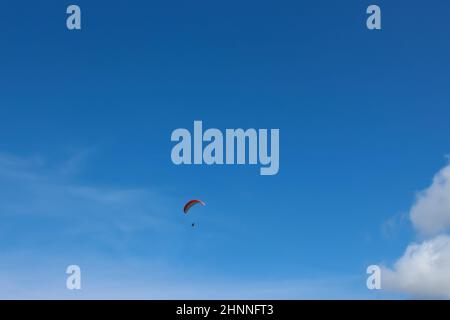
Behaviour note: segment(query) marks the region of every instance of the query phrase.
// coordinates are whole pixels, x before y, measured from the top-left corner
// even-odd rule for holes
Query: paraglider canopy
[[[202,204],[200,205],[205,206],[205,203],[203,201],[199,200],[192,200],[188,201],[185,205],[183,209],[184,213],[187,214],[191,207],[197,204]]]

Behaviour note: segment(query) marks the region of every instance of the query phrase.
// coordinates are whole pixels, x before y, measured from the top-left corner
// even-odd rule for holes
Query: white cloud
[[[382,287],[385,289],[409,294],[418,297],[437,297],[450,298],[450,237],[446,235],[440,235],[424,242],[420,244],[410,244],[401,258],[397,260],[392,269],[386,268],[382,269]]]
[[[419,193],[409,212],[410,219],[414,227],[425,240],[419,244],[413,243],[409,245],[402,257],[398,259],[392,268],[384,268],[382,274],[382,285],[384,289],[405,293],[415,297],[450,298],[450,236],[445,234],[450,226],[450,165],[447,165],[434,176],[431,186]]]
[[[422,235],[429,236],[435,235],[445,231],[450,227],[450,164],[436,174],[430,187],[418,194],[416,202],[410,210],[410,217],[414,226]]]

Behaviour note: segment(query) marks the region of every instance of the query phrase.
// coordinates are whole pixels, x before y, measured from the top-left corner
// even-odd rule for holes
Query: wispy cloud
[[[71,298],[120,298],[197,297],[217,293],[216,289],[207,291],[208,285],[197,281],[204,276],[196,273],[187,279],[179,276],[190,272],[177,268],[171,256],[163,250],[167,248],[176,252],[183,243],[183,225],[178,223],[183,216],[178,202],[152,188],[121,188],[80,183],[82,172],[77,162],[70,159],[81,159],[76,153],[67,160],[56,163],[39,156],[21,157],[9,154],[1,154],[0,162],[0,298],[14,299]],[[79,264],[83,271],[83,292],[70,292],[65,287],[65,267],[70,264]],[[66,167],[68,162],[71,170],[59,170]],[[83,162],[89,161],[83,152]]]
[[[94,153],[94,148],[80,148],[82,149],[70,150],[69,155],[67,159],[63,161],[60,165],[58,169],[58,173],[62,175],[74,175],[80,173],[83,169],[90,156]]]
[[[52,170],[41,157],[22,158],[10,155],[0,155],[0,215],[2,219],[0,226],[3,236],[2,248],[7,249],[11,244],[18,245],[25,241],[29,245],[28,239],[33,238],[36,243],[53,235],[60,242],[69,244],[77,238],[83,237],[106,241],[111,245],[116,242],[121,248],[123,239],[129,233],[141,230],[154,231],[174,227],[166,215],[169,201],[167,197],[149,189],[115,188],[76,183],[66,176],[67,171]],[[79,159],[78,155],[73,157]]]
[[[401,226],[407,221],[408,221],[408,214],[406,213],[399,213],[397,214],[396,214],[384,221],[381,227],[382,235],[387,238],[392,238],[396,233]]]
[[[152,188],[119,188],[80,183],[76,176],[82,174],[77,160],[55,163],[39,156],[21,157],[10,155],[0,155],[0,286],[0,298],[9,299],[194,299],[234,298],[271,299],[325,298],[332,299],[361,297],[361,291],[354,291],[355,286],[363,288],[364,279],[349,277],[305,279],[288,276],[284,279],[247,279],[241,275],[234,276],[196,263],[190,265],[190,255],[195,250],[205,252],[211,248],[204,244],[221,236],[208,233],[193,236],[192,230],[183,228],[180,203]],[[82,291],[70,291],[65,288],[65,268],[70,264],[79,264],[82,271]],[[83,156],[74,155],[72,159],[82,159],[85,166],[90,159]],[[184,248],[195,246],[186,253]],[[68,170],[60,170],[68,163]]]
[[[0,299],[275,299],[345,299],[370,298],[365,289],[361,286],[361,290],[355,290],[364,280],[357,277],[331,277],[311,278],[307,280],[294,278],[281,280],[229,278],[225,277],[212,277],[208,274],[200,273],[187,275],[181,272],[179,266],[164,262],[149,261],[137,264],[130,258],[108,259],[97,257],[81,264],[81,291],[73,291],[65,289],[65,267],[72,262],[66,255],[51,260],[51,264],[45,262],[45,259],[36,260],[32,268],[20,259],[21,253],[16,253],[7,257],[16,268],[13,272],[7,272],[8,266],[0,266]]]

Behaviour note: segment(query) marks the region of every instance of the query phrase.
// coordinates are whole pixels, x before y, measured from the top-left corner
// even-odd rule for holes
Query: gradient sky
[[[0,287],[0,298],[391,298],[391,294],[366,290],[366,267],[371,264],[391,263],[402,254],[407,244],[416,237],[406,216],[417,191],[429,186],[432,176],[447,163],[446,155],[450,153],[449,124],[450,78],[449,1],[375,1],[382,9],[382,31],[368,31],[365,24],[368,1],[178,1],[75,1],[82,9],[82,31],[67,31],[65,24],[67,2],[43,0],[26,3],[19,1],[5,3],[0,10]],[[177,128],[192,129],[194,120],[202,120],[204,128],[280,128],[280,170],[277,176],[259,176],[259,166],[175,166],[170,159],[172,131]],[[82,268],[82,290],[78,293],[65,289],[65,267],[76,263]],[[203,199],[208,206],[192,210],[200,226],[193,231],[181,208],[186,201],[193,198]]]

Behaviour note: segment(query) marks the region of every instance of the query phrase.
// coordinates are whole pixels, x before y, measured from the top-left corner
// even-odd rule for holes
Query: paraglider
[[[185,204],[185,205],[183,209],[184,213],[187,214],[191,207],[192,207],[197,204],[202,204],[200,205],[205,206],[205,203],[203,201],[199,200],[191,200],[189,201]]]
[[[183,210],[184,214],[187,215],[190,209],[194,206],[198,204],[205,206],[205,203],[203,201],[199,200],[190,200],[184,205]],[[196,227],[196,223],[194,222],[191,224],[192,228]]]

